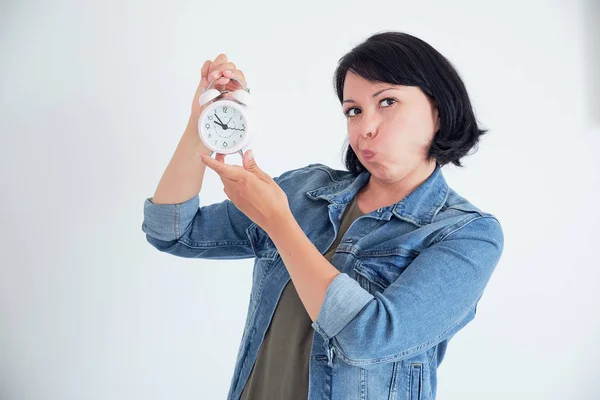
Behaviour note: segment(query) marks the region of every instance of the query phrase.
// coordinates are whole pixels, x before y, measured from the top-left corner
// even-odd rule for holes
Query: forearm
[[[196,125],[195,127],[191,118],[170,161],[160,180],[157,188],[151,201],[156,204],[171,204],[180,203],[190,199],[195,196],[200,192],[206,167],[196,153],[209,154],[210,150],[203,144],[198,134]]]
[[[268,232],[278,250],[301,300],[313,323],[317,318],[328,287],[332,280],[340,273],[320,252],[312,243],[302,230],[292,215],[279,219]]]

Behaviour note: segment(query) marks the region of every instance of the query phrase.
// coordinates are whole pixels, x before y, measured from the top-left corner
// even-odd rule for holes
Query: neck
[[[407,196],[426,180],[428,179],[435,169],[436,163],[435,159],[430,162],[422,164],[411,171],[405,176],[398,181],[392,182],[381,181],[371,175],[368,182],[359,192],[363,199],[363,203],[370,203],[375,208],[388,206],[397,203]]]

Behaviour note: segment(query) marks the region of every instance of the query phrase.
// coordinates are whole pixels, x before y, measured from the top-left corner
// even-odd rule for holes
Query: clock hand
[[[227,125],[222,123],[222,122],[213,121],[214,123],[218,125],[224,130],[231,129],[230,127],[229,129]],[[215,117],[221,121],[217,115],[215,113]]]
[[[214,114],[217,119],[218,119],[221,126],[222,126],[224,125],[216,113],[215,111],[215,114]]]

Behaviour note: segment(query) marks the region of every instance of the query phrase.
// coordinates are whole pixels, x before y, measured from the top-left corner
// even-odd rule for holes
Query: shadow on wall
[[[600,127],[600,0],[586,0],[584,10],[584,20],[585,60],[586,71],[584,83],[587,91],[586,100],[587,109],[586,118],[592,127]]]

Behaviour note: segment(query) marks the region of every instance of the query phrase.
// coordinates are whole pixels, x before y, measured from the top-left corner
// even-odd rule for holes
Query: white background
[[[482,138],[479,151],[464,160],[464,169],[448,166],[443,169],[448,184],[478,207],[499,217],[505,232],[505,251],[479,305],[477,318],[454,337],[439,371],[438,399],[598,399],[600,395],[597,367],[600,356],[598,229],[600,192],[598,149],[600,143],[600,9],[598,1],[404,1],[266,2],[150,1],[4,1],[0,3],[0,236],[0,399],[9,400],[224,399],[229,388],[250,294],[252,260],[218,261],[179,258],[160,252],[148,244],[141,229],[144,198],[151,197],[184,129],[203,62],[223,52],[244,72],[257,102],[262,128],[253,147],[259,166],[273,176],[318,161],[342,170],[341,151],[346,132],[344,118],[331,83],[337,59],[373,33],[385,30],[402,30],[424,39],[450,59],[464,79],[480,123],[491,132]],[[207,169],[200,204],[208,204],[226,199],[218,175]],[[239,155],[225,160],[240,165]]]

